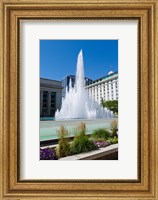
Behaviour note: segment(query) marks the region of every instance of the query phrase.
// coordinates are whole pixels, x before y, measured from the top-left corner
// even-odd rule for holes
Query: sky
[[[118,40],[40,40],[40,77],[50,79],[57,80],[61,80],[67,75],[75,75],[76,71],[77,57],[80,50],[82,49],[84,62],[85,76],[93,80],[100,78],[106,75],[110,71],[118,71]]]

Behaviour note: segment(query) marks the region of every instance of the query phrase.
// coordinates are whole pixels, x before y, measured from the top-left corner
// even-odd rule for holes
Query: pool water
[[[40,121],[53,121],[55,119],[52,117],[40,117]]]
[[[60,128],[61,124],[62,125],[68,130],[69,136],[74,136],[75,128],[82,122],[84,122],[86,125],[86,132],[87,134],[91,134],[95,129],[102,128],[110,129],[111,121],[114,119],[109,119],[105,118],[107,119],[94,119],[90,120],[86,119],[80,119],[64,121],[40,121],[40,141],[55,139],[59,138],[58,137],[58,132]]]

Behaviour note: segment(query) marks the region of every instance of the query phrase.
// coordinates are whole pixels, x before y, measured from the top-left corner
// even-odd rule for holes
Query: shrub
[[[110,138],[106,141],[111,144],[115,144],[118,143],[118,139],[115,135],[114,138]]]
[[[51,148],[43,148],[45,149],[40,149],[40,160],[58,160],[58,157],[57,157],[55,149]]]
[[[80,135],[76,137],[75,136],[74,140],[71,145],[71,151],[70,149],[71,154],[78,154],[84,152],[86,152],[97,149],[97,148],[92,141],[91,142],[87,136]]]
[[[94,145],[93,140],[92,142],[86,134],[85,131],[86,131],[86,127],[84,123],[82,123],[76,128],[77,132],[72,143],[70,147],[70,152],[71,156],[73,154],[78,154],[84,152],[86,152],[97,149],[98,148]]]
[[[113,120],[111,123],[111,135],[112,137],[117,136],[118,127],[118,123],[117,120]]]
[[[68,156],[69,154],[70,148],[70,144],[69,144],[67,136],[68,136],[68,133],[67,128],[66,130],[64,126],[60,126],[59,135],[59,141],[58,145],[56,149],[57,155],[59,158],[62,157]]]
[[[94,130],[92,134],[92,137],[95,139],[108,139],[109,135],[110,137],[110,132],[103,128],[99,128],[99,129]]]

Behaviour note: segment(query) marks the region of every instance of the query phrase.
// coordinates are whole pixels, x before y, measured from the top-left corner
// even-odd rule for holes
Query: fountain
[[[72,87],[71,79],[69,85],[69,91],[67,87],[66,89],[66,93],[65,98],[62,99],[62,104],[61,109],[56,111],[55,116],[55,120],[59,120],[78,119],[86,119],[105,118],[111,118],[114,116],[112,111],[111,111],[106,108],[101,107],[95,100],[90,97],[89,97],[88,93],[85,88],[84,68],[83,55],[82,50],[81,50],[78,55],[77,66],[76,75],[76,79],[74,87]]]

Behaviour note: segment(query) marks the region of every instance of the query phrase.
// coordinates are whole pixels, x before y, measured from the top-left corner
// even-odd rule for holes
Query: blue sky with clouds
[[[85,71],[85,76],[94,80],[104,76],[110,71],[118,71],[118,40],[40,40],[40,77],[49,79],[58,80],[62,80],[63,77],[67,75],[75,75],[76,71],[76,67],[77,59],[78,54],[81,49],[83,50],[84,65]]]

